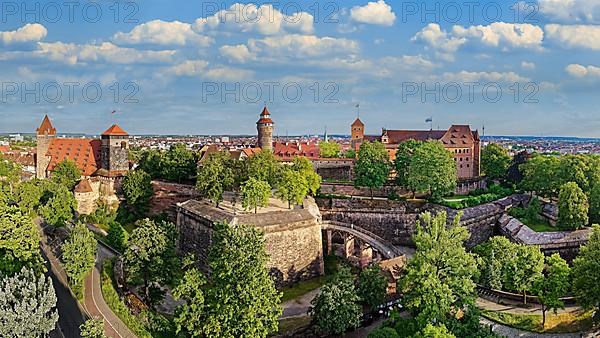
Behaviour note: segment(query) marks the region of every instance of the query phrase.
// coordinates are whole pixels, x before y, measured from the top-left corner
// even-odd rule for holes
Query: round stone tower
[[[263,150],[273,151],[273,131],[274,123],[268,110],[266,105],[260,116],[260,118],[257,122],[258,140],[257,146]]]

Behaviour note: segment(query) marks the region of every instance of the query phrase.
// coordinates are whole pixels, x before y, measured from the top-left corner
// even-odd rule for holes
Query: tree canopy
[[[561,186],[558,205],[558,219],[557,224],[561,229],[572,230],[578,229],[587,225],[589,221],[588,215],[589,211],[589,206],[587,197],[580,187],[574,182],[569,182]]]
[[[570,287],[570,268],[566,261],[560,257],[559,253],[555,253],[546,258],[546,265],[544,271],[544,275],[535,282],[534,287],[534,292],[540,301],[543,317],[542,326],[544,326],[546,321],[546,312],[549,310],[553,310],[556,314],[556,310],[564,308],[564,302],[560,299],[568,294],[567,293]]]
[[[242,184],[241,188],[242,198],[242,203],[243,207],[247,210],[252,210],[252,208],[256,214],[259,207],[264,207],[268,205],[269,198],[271,195],[271,187],[266,181],[262,181],[252,177]]]
[[[308,158],[299,156],[294,158],[292,166],[292,170],[293,170],[301,174],[305,178],[307,182],[308,191],[311,195],[315,196],[320,188],[322,179],[315,171],[311,162]]]
[[[437,199],[451,193],[456,189],[457,175],[456,164],[450,152],[446,150],[442,143],[438,141],[427,141],[416,149],[411,159],[408,180],[408,185],[411,190],[430,194],[432,198]]]
[[[542,155],[535,155],[528,161],[520,166],[523,176],[521,183],[522,188],[527,191],[534,191],[543,196],[556,196],[560,186],[558,178],[558,173],[560,161],[557,157]]]
[[[174,319],[177,327],[177,333],[186,332],[193,337],[201,336],[205,322],[204,318],[206,309],[203,287],[207,284],[207,280],[195,267],[185,272],[183,279],[177,287],[173,290],[173,294],[176,299],[185,301],[185,303],[177,308]]]
[[[39,241],[40,243],[40,235],[36,226],[30,216],[15,206],[0,206],[0,276],[5,275],[11,275],[18,272],[23,268],[32,269],[38,272],[44,271],[43,261],[40,252]]]
[[[405,306],[413,315],[422,328],[430,322],[444,323],[448,319],[455,315],[455,311],[473,303],[475,296],[474,290],[475,288],[474,277],[477,273],[476,261],[474,255],[466,252],[463,243],[470,237],[467,229],[459,224],[460,214],[456,216],[451,224],[447,226],[445,212],[440,212],[434,217],[428,212],[421,215],[421,220],[417,222],[415,234],[413,238],[416,245],[416,253],[407,265],[405,277],[400,281],[401,289],[404,295],[403,301]]]
[[[374,309],[384,302],[387,291],[388,282],[386,278],[383,274],[380,267],[376,264],[373,264],[365,269],[360,273],[357,291],[358,295],[363,303]]]
[[[308,193],[308,184],[306,178],[300,172],[292,170],[291,168],[286,168],[282,170],[279,182],[277,186],[276,195],[282,200],[288,202],[288,207],[291,208],[292,204],[301,204]]]
[[[123,193],[126,199],[128,205],[132,207],[138,214],[143,214],[148,211],[149,205],[154,192],[151,180],[151,176],[143,170],[129,171],[123,179],[122,185]]]
[[[47,201],[40,207],[38,211],[41,217],[43,217],[46,223],[57,227],[64,226],[66,221],[73,219],[74,215],[74,211],[77,207],[77,203],[72,192],[68,190],[65,186],[57,184],[45,184],[46,189],[42,196],[42,200],[47,198]]]
[[[248,176],[250,178],[266,182],[272,187],[276,186],[278,179],[281,166],[271,151],[261,151],[249,157],[246,161]]]
[[[139,168],[147,173],[153,178],[160,178],[172,181],[179,182],[186,180],[195,175],[197,171],[197,156],[193,151],[188,150],[184,144],[173,144],[167,152],[150,149],[143,152],[140,157]]]
[[[104,332],[104,323],[102,319],[87,319],[80,327],[80,334],[82,338],[107,338]]]
[[[175,248],[176,234],[173,224],[166,222],[156,222],[149,219],[144,219],[136,222],[136,227],[131,234],[129,241],[129,245],[124,254],[123,258],[128,274],[129,280],[134,283],[141,281],[144,287],[144,295],[147,301],[156,301],[151,299],[150,290],[156,283],[169,282],[173,277],[173,271],[178,267],[178,260],[175,253]]]
[[[364,142],[360,147],[358,155],[358,159],[354,167],[354,185],[357,187],[366,187],[370,189],[372,198],[373,196],[373,188],[380,188],[388,181],[390,170],[389,156],[385,147],[381,142]]]
[[[580,247],[579,255],[574,259],[572,268],[573,286],[574,291],[581,305],[586,308],[600,310],[600,260],[598,259],[600,256],[600,225],[594,225],[592,234],[587,244]]]
[[[319,144],[320,150],[320,156],[324,158],[336,158],[339,156],[340,152],[340,146],[338,143],[334,142],[322,142]]]
[[[396,173],[396,184],[401,187],[409,187],[410,168],[411,162],[417,148],[424,144],[422,143],[424,142],[411,139],[405,141],[400,143],[397,150],[394,162]]]
[[[209,264],[211,272],[210,286],[205,292],[205,304],[204,321],[201,332],[214,337],[239,337],[243,336],[260,337],[265,337],[277,331],[278,325],[278,318],[281,313],[280,301],[281,295],[275,288],[274,283],[269,274],[269,270],[267,266],[268,258],[265,247],[264,235],[259,230],[252,226],[240,225],[230,225],[222,223],[216,224],[213,240],[209,253]]]
[[[30,337],[32,338],[46,336],[54,329],[59,316],[56,308],[57,300],[51,279],[41,274],[37,275],[34,271],[23,268],[20,272],[11,277],[4,277],[0,283],[0,337]]]
[[[347,331],[355,328],[360,325],[361,309],[358,303],[360,299],[355,288],[354,279],[349,269],[345,267],[341,267],[337,274],[321,288],[319,293],[311,302],[312,307],[310,311],[314,324],[319,331],[326,334],[341,335]]]
[[[80,285],[83,281],[84,277],[91,271],[95,263],[95,258],[97,250],[97,243],[92,232],[88,230],[86,225],[82,222],[78,222],[71,231],[69,237],[61,247],[62,253],[62,259],[64,268],[70,280],[74,282],[75,285]]]
[[[225,151],[213,153],[208,155],[207,159],[199,166],[196,186],[202,195],[212,201],[218,206],[223,199],[223,194],[227,189],[231,189],[235,182],[235,175],[232,160],[229,153]]]
[[[77,167],[76,163],[70,160],[64,160],[56,165],[51,175],[51,180],[56,183],[65,187],[71,192],[81,178],[82,174],[80,169]]]
[[[505,179],[508,173],[508,169],[511,163],[511,158],[507,150],[495,143],[491,143],[483,149],[481,156],[481,164],[482,170],[486,177],[493,180],[498,179]]]

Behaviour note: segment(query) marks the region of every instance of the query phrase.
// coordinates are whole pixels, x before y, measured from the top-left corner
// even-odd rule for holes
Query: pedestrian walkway
[[[121,338],[135,338],[136,336],[112,311],[106,303],[102,294],[101,287],[101,279],[102,265],[105,259],[114,257],[114,254],[99,243],[95,266],[91,273],[86,278],[84,282],[84,305],[87,311],[92,317],[104,319],[105,332],[108,337]]]

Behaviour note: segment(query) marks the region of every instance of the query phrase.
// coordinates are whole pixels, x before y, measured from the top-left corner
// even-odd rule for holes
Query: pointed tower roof
[[[270,116],[270,112],[268,111],[267,106],[265,106],[261,114],[261,117],[266,116]]]
[[[116,124],[113,124],[112,126],[102,133],[102,136],[129,136],[127,135],[129,134]]]
[[[53,126],[47,114],[45,116],[39,128],[37,128],[36,133],[37,131],[37,135],[46,135],[44,134],[51,135],[56,135],[56,130]]]
[[[364,124],[358,117],[352,124],[351,126],[364,126]]]

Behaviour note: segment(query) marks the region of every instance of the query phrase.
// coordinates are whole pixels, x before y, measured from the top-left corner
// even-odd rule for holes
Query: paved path
[[[542,315],[542,313],[539,305],[536,304],[528,306],[523,306],[522,304],[509,301],[505,300],[508,304],[500,304],[480,297],[476,299],[476,304],[479,308],[492,311],[499,312],[511,313],[516,314],[533,314]],[[574,313],[582,309],[578,306],[573,306],[569,307],[565,307],[564,309],[558,309],[557,313]]]
[[[521,330],[497,323],[482,317],[480,321],[483,325],[490,326],[491,324],[493,332],[505,337],[511,338],[515,337],[528,338],[591,338],[598,337],[598,333],[568,333],[564,334],[546,333],[537,333]]]
[[[283,310],[282,314],[279,319],[282,319],[306,315],[311,305],[310,303],[315,296],[319,293],[320,289],[321,288],[317,288],[295,299],[289,300],[282,304]]]
[[[105,259],[114,257],[116,255],[99,243],[95,266],[91,273],[86,278],[84,282],[84,305],[87,311],[91,316],[104,319],[105,332],[108,337],[123,338],[135,338],[136,336],[112,311],[105,302],[101,290],[101,278],[102,264]]]

